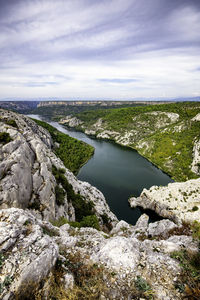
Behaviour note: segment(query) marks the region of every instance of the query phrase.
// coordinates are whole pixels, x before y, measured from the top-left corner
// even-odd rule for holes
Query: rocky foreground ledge
[[[180,291],[175,287],[181,283],[179,277],[181,270],[178,261],[170,257],[170,252],[185,249],[195,252],[198,248],[191,236],[181,235],[174,235],[173,231],[177,230],[179,226],[168,220],[161,221],[148,225],[148,216],[142,215],[134,227],[123,221],[118,223],[109,234],[92,228],[73,228],[68,223],[59,228],[46,221],[40,220],[27,211],[15,208],[0,210],[0,233],[1,273],[0,277],[1,283],[1,299],[51,299],[58,290],[62,291],[63,299],[137,299],[141,298],[149,299],[178,300],[181,296]],[[78,277],[84,276],[84,285],[88,281],[87,293],[81,297],[69,298],[75,295],[77,282],[82,279]],[[89,292],[91,297],[86,297]],[[97,296],[92,298],[92,293]],[[92,284],[90,276],[92,276]]]

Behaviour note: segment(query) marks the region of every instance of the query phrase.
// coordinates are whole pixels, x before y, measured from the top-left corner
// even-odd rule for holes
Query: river
[[[133,150],[108,141],[92,138],[84,134],[84,133],[69,129],[55,122],[44,120],[56,128],[60,131],[85,142],[91,145],[95,148],[95,152],[93,156],[80,170],[77,177],[81,180],[89,182],[103,193],[113,213],[115,213],[119,220],[123,219],[127,222],[134,225],[139,217],[144,211],[139,208],[131,209],[128,203],[128,199],[131,195],[135,196],[139,196],[143,189],[144,188],[149,188],[153,185],[167,185],[168,183],[173,181],[170,177],[152,164],[146,159]],[[150,221],[155,221],[161,219],[153,212],[148,210],[148,214],[150,217]],[[30,115],[28,116],[40,120],[45,119],[37,115]]]

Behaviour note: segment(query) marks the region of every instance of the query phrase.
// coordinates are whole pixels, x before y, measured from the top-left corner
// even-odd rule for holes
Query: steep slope
[[[90,300],[95,299],[148,299],[163,300],[198,299],[200,294],[199,283],[200,274],[198,264],[198,241],[196,237],[200,230],[197,223],[195,228],[185,224],[176,224],[168,219],[148,224],[148,215],[142,215],[135,226],[130,225],[123,221],[118,222],[117,218],[111,212],[102,194],[88,183],[79,181],[64,165],[52,150],[54,146],[51,136],[46,130],[27,117],[10,112],[1,110],[0,131],[0,280],[0,298],[4,300],[25,299],[41,300],[56,299]],[[96,224],[95,217],[98,221],[100,226],[95,229],[87,226]],[[192,237],[192,229],[196,235]],[[75,220],[79,223],[70,222]],[[181,261],[183,268],[178,262]]]
[[[200,161],[199,151],[200,131],[200,123],[197,117],[200,111],[200,103],[179,103],[159,105],[152,105],[144,107],[103,110],[99,110],[92,112],[85,112],[64,118],[60,122],[69,126],[82,130],[87,134],[91,134],[99,138],[110,139],[120,144],[134,148],[141,154],[178,181],[182,181],[198,177],[200,173],[199,167]]]
[[[38,217],[49,220],[57,219],[62,216],[71,221],[79,220],[85,216],[95,214],[99,216],[99,221],[103,224],[102,216],[106,215],[108,220],[112,221],[116,221],[116,217],[111,213],[102,193],[87,183],[78,181],[74,175],[66,168],[61,160],[54,154],[52,150],[54,146],[53,141],[49,132],[36,124],[35,122],[24,116],[11,112],[0,110],[0,133],[9,135],[11,141],[1,146],[0,151],[0,208],[19,207],[17,208],[29,209]]]

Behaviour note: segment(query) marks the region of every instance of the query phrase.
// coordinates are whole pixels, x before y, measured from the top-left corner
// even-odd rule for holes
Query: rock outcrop
[[[132,288],[138,278],[147,284],[149,293],[153,294],[155,299],[180,299],[180,293],[175,287],[181,270],[178,262],[170,257],[170,252],[188,248],[191,251],[197,251],[197,245],[190,236],[170,236],[170,230],[177,227],[172,221],[158,221],[155,226],[148,225],[148,217],[143,214],[135,226],[130,225],[123,221],[118,222],[109,235],[91,228],[74,228],[67,224],[60,227],[54,227],[49,222],[40,220],[33,216],[30,212],[15,208],[0,210],[0,253],[4,253],[1,257],[1,273],[0,277],[1,285],[1,299],[34,299],[35,295],[40,295],[42,299],[48,299],[52,292],[51,285],[55,284],[55,280],[59,280],[59,286],[70,293],[75,283],[78,270],[84,264],[85,268],[92,265],[100,265],[104,274],[103,283],[105,287],[98,299],[105,297],[109,299],[132,299],[137,291]],[[58,272],[59,265],[59,278],[56,277]]]
[[[50,135],[48,131],[39,126],[28,117],[11,112],[0,110],[0,132],[5,132],[9,134],[12,140],[0,148],[0,203],[0,208],[16,207],[31,210],[33,214],[40,218],[48,220],[57,219],[62,216],[74,222],[75,218],[74,209],[66,194],[63,205],[56,204],[55,189],[57,184],[54,176],[52,172],[53,165],[58,169],[64,170],[64,174],[68,182],[72,185],[74,192],[83,196],[86,202],[91,201],[94,205],[95,214],[99,217],[100,223],[102,220],[100,216],[106,214],[111,222],[116,222],[117,218],[112,213],[109,208],[102,193],[88,183],[79,181],[64,165],[62,162],[52,151],[54,146]],[[9,125],[7,120],[15,120],[16,126]]]
[[[191,169],[195,174],[200,175],[200,140],[195,140],[193,148],[193,158],[192,165]]]
[[[64,118],[60,120],[60,124],[66,124],[70,127],[76,127],[84,123],[77,118],[72,116],[73,115],[69,115]]]
[[[145,189],[142,192],[140,196],[136,198],[132,197],[129,200],[130,206],[133,207],[139,206],[145,209],[150,209],[155,211],[161,216],[172,220],[179,224],[184,221],[191,223],[196,220],[200,220],[200,178],[185,182],[175,183],[171,183],[164,187],[152,186],[149,190]]]

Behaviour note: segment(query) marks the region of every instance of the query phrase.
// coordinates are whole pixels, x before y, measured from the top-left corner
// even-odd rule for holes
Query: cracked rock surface
[[[58,169],[60,168],[65,170],[65,176],[74,189],[75,193],[79,193],[84,197],[86,201],[93,201],[96,215],[101,219],[100,215],[106,214],[114,224],[117,220],[116,216],[111,212],[102,193],[88,183],[79,181],[64,165],[60,159],[53,153],[53,142],[48,131],[38,125],[28,117],[4,110],[0,110],[0,132],[8,132],[12,140],[8,143],[0,147],[0,208],[6,208],[13,207],[26,209],[30,209],[37,217],[48,220],[57,219],[62,216],[72,221],[75,221],[74,209],[66,194],[64,204],[62,205],[57,205],[55,195],[55,188],[57,184],[52,172],[53,164]],[[5,123],[5,120],[15,120],[17,127],[14,127]]]

